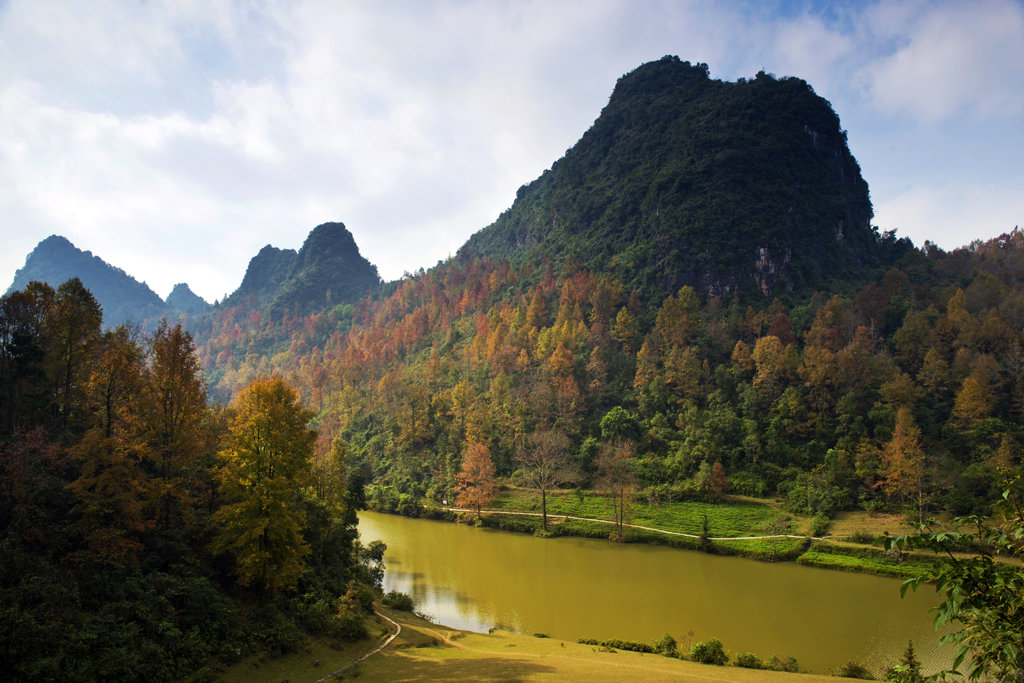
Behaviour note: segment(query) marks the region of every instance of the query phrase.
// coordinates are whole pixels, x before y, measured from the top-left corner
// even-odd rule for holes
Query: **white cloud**
[[[22,235],[63,234],[165,293],[183,279],[206,298],[218,298],[238,285],[248,261],[265,243],[296,249],[313,226],[328,219],[345,221],[364,254],[390,279],[443,259],[511,204],[518,186],[536,177],[580,137],[598,114],[619,75],[666,53],[709,64],[715,77],[751,76],[759,69],[803,77],[839,107],[843,120],[871,124],[876,112],[863,104],[860,86],[895,113],[1012,111],[1021,94],[1018,34],[1020,8],[993,1],[961,21],[959,6],[887,1],[841,18],[805,13],[783,19],[757,8],[654,0],[640,4],[626,0],[430,1],[401,3],[340,2],[254,3],[161,0],[130,4],[104,0],[86,5],[44,0],[13,0],[0,6],[0,232],[4,236],[0,273],[13,273],[26,252]],[[950,91],[917,101],[906,84],[940,77],[927,69],[930,45],[957,25],[971,30],[961,40],[964,66],[950,70]],[[910,153],[867,163],[922,185],[920,163]],[[972,174],[999,173],[1004,160],[972,165]],[[971,36],[998,23],[991,48]],[[962,141],[977,139],[990,128],[954,129]],[[853,140],[874,135],[866,126],[850,133]],[[879,206],[901,203],[875,192]],[[983,71],[978,82],[963,75],[973,69]],[[990,65],[999,49],[1009,59]]]
[[[863,75],[876,105],[888,114],[908,114],[930,124],[965,111],[977,118],[1019,115],[1024,109],[1024,7],[1008,0],[990,0],[976,3],[950,3],[926,7],[915,16],[904,8],[886,7],[887,12],[878,14],[903,23],[906,33],[890,33],[889,37],[899,43],[898,50],[868,66]]]
[[[883,202],[876,206],[876,222],[887,229],[896,228],[898,236],[911,238],[916,246],[921,246],[928,239],[947,251],[967,244],[976,239],[985,240],[1010,231],[1015,227],[1024,225],[1024,197],[1019,190],[1024,184],[1024,177],[1019,182],[997,185],[976,185],[953,183],[943,186],[914,186]]]

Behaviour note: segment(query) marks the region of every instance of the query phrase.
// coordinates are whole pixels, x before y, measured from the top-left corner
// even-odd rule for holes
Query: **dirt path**
[[[397,629],[381,645],[341,668],[331,672],[313,683],[322,683],[327,680],[332,679],[344,673],[361,662],[376,654],[381,651],[393,642],[402,631],[402,627],[400,623],[383,614],[379,611],[375,610],[375,614],[393,625]]]

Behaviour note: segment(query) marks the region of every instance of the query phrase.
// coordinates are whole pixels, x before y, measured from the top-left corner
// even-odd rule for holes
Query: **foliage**
[[[409,596],[403,593],[396,591],[389,591],[382,599],[382,603],[386,606],[398,610],[412,612],[415,607],[413,599]]]
[[[908,641],[907,647],[903,654],[899,663],[885,670],[884,675],[886,681],[893,681],[897,683],[922,683],[925,679],[920,670],[921,664],[915,654],[912,641]]]
[[[341,502],[318,498],[306,484],[277,497],[302,526],[289,542],[292,548],[308,547],[303,572],[275,592],[241,589],[229,574],[230,564],[208,552],[211,539],[226,530],[219,523],[232,505],[244,505],[253,472],[239,456],[267,450],[275,442],[268,429],[263,438],[244,443],[242,410],[229,419],[224,408],[209,405],[192,337],[179,325],[160,323],[148,337],[124,325],[103,331],[96,300],[74,280],[55,290],[38,282],[0,298],[0,553],[0,642],[5,643],[4,680],[178,680],[207,678],[239,652],[280,652],[296,648],[308,630],[334,638],[358,636],[371,596],[358,596],[360,609],[341,614],[348,583],[355,578],[372,584],[372,567],[358,565],[354,555],[356,487],[350,487]],[[217,491],[217,452],[234,459],[235,480]],[[304,426],[311,413],[293,405]],[[280,413],[269,421],[277,431],[283,429]]]
[[[740,653],[735,656],[734,666],[751,669],[760,669],[765,667],[758,656],[752,653]]]
[[[657,653],[665,656],[674,657],[678,657],[678,644],[675,638],[669,634],[665,634],[663,637],[654,643],[654,648]]]
[[[710,664],[722,666],[728,662],[729,657],[725,652],[722,643],[716,639],[694,643],[691,647],[689,656],[692,661],[704,664]]]
[[[993,677],[999,680],[1024,680],[1024,631],[1019,627],[1024,621],[1024,573],[1019,564],[1002,561],[999,555],[1020,558],[1024,549],[1024,515],[1022,478],[1019,471],[1009,477],[1000,510],[1003,522],[996,524],[985,523],[978,518],[968,519],[974,526],[974,532],[933,531],[922,525],[918,534],[887,539],[887,548],[928,548],[942,559],[927,575],[906,581],[902,587],[916,590],[923,581],[934,581],[936,588],[945,597],[936,610],[936,627],[948,624],[955,629],[942,638],[959,646],[953,665],[953,671],[965,666],[965,673],[971,680]],[[956,554],[953,549],[965,544],[977,548],[977,554],[964,557]]]
[[[261,586],[271,591],[294,585],[303,569],[303,557],[309,553],[309,547],[302,535],[306,515],[296,501],[296,492],[310,483],[311,457],[316,434],[305,426],[314,414],[302,407],[295,391],[279,377],[256,381],[237,397],[225,447],[220,453],[221,463],[218,479],[221,494],[227,502],[213,515],[213,521],[221,527],[211,546],[216,553],[227,552],[233,556],[240,584]]]
[[[869,670],[857,662],[853,661],[849,661],[833,670],[831,674],[838,677],[867,680],[873,680],[874,677]]]
[[[460,471],[456,477],[456,504],[460,506],[467,506],[476,510],[478,518],[480,515],[481,507],[487,505],[493,500],[496,490],[494,463],[488,448],[484,445],[476,442],[472,442],[467,445],[466,454],[463,459]]]

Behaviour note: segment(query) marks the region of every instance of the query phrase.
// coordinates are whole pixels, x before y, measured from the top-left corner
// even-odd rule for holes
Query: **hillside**
[[[138,322],[173,315],[173,310],[145,284],[137,281],[122,270],[107,263],[90,252],[80,250],[64,237],[53,235],[40,242],[28,256],[24,267],[17,271],[8,293],[22,289],[32,280],[44,282],[55,288],[73,277],[78,277],[102,306],[105,326],[112,326],[131,320]]]
[[[862,270],[891,260],[892,240],[884,240],[871,228],[872,209],[867,188],[833,109],[805,81],[795,78],[778,79],[760,72],[754,79],[732,83],[709,79],[707,66],[668,57],[643,65],[619,79],[605,109],[579,142],[538,179],[520,188],[514,204],[491,225],[474,235],[459,252],[459,257],[509,258],[514,264],[546,258],[557,264],[570,256],[591,272],[604,271],[644,296],[659,299],[689,285],[703,296],[753,292],[767,295],[814,288],[860,275]]]

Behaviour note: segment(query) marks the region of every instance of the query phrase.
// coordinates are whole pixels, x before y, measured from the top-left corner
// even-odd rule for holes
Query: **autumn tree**
[[[98,357],[83,388],[91,424],[82,438],[71,450],[80,467],[80,474],[68,487],[77,499],[69,529],[81,537],[86,545],[101,561],[116,565],[134,565],[143,546],[140,534],[152,526],[152,519],[147,513],[147,503],[152,497],[152,482],[146,468],[150,453],[142,433],[139,415],[135,409],[143,392],[143,350],[129,328],[120,327],[105,334],[99,341]]]
[[[494,463],[489,450],[484,444],[473,441],[468,444],[460,469],[456,477],[455,491],[456,495],[455,501],[458,506],[475,508],[478,518],[481,516],[481,508],[492,501],[496,492],[495,473]]]
[[[309,548],[303,537],[305,515],[297,499],[299,492],[309,484],[312,452],[316,434],[306,426],[314,414],[302,406],[295,390],[279,377],[255,380],[233,402],[234,414],[229,423],[229,431],[220,454],[219,487],[226,504],[211,517],[217,531],[212,546],[213,552],[233,555],[239,584],[259,586],[273,592],[294,584],[302,571]]]
[[[45,323],[46,333],[50,341],[46,362],[49,376],[53,379],[53,401],[58,418],[58,429],[62,439],[67,441],[69,427],[75,427],[82,399],[83,388],[88,376],[88,361],[95,343],[100,336],[102,313],[100,305],[78,278],[72,278],[58,288],[52,305],[48,307]]]
[[[901,506],[905,505],[908,499],[912,500],[916,499],[919,515],[919,521],[923,522],[923,514],[925,458],[920,441],[920,431],[909,408],[902,406],[897,412],[896,421],[891,440],[885,445],[881,453],[880,484],[888,496],[899,499]]]
[[[528,435],[524,446],[520,448],[515,457],[519,478],[525,485],[540,490],[542,498],[542,528],[547,531],[546,495],[551,489],[577,481],[579,477],[578,469],[569,454],[569,441],[565,434],[554,430],[535,431]]]
[[[150,362],[146,379],[145,414],[157,477],[157,519],[161,528],[167,529],[188,510],[188,500],[204,448],[203,424],[206,414],[206,394],[200,365],[190,334],[178,324],[172,327],[163,320],[150,341]]]

